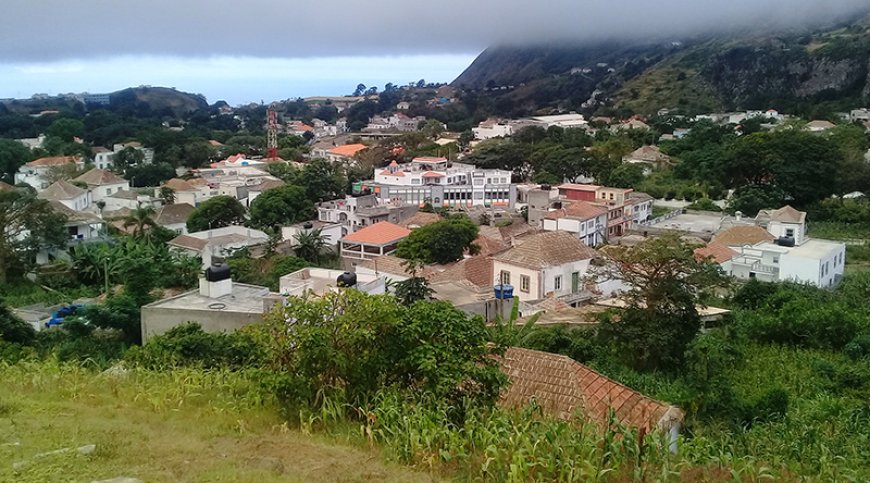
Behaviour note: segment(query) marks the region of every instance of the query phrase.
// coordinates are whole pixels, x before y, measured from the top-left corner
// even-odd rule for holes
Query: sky
[[[868,7],[867,0],[564,0],[440,0],[436,2],[413,0],[319,0],[304,2],[289,0],[4,0],[0,26],[0,97],[28,97],[34,93],[107,92],[138,85],[161,85],[206,95],[210,103],[223,98],[232,104],[276,100],[302,96],[348,94],[360,83],[382,87],[388,82],[403,84],[413,81],[450,82],[484,49],[493,45],[586,40],[672,38],[730,28],[755,27],[765,29],[791,28],[830,20]]]

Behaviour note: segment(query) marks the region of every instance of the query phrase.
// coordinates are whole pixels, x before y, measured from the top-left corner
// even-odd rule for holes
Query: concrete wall
[[[246,313],[211,310],[198,310],[152,307],[142,307],[141,319],[143,345],[153,336],[162,334],[179,325],[189,322],[199,323],[205,332],[220,332],[233,331],[244,326],[261,321],[264,314],[258,313]]]
[[[772,221],[768,224],[767,231],[777,238],[789,236],[787,230],[793,230],[793,237],[797,246],[803,244],[806,238],[806,227],[804,224],[786,223]]]
[[[584,278],[587,274],[591,260],[581,260],[554,267],[550,267],[543,270],[543,290],[541,294],[542,298],[552,292],[557,297],[573,293],[572,288],[572,283],[573,273],[578,273],[579,281],[578,292],[584,289],[585,282]],[[556,289],[555,282],[557,277],[561,277],[561,286],[559,290]]]
[[[536,270],[526,268],[507,264],[499,261],[494,261],[493,266],[493,271],[494,285],[501,283],[500,277],[502,271],[506,271],[510,273],[510,283],[514,288],[513,295],[523,301],[535,300],[543,298],[543,288],[542,273]],[[529,277],[529,291],[522,291],[521,279],[522,275]]]

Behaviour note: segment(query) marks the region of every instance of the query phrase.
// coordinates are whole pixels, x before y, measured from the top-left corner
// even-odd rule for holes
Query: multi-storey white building
[[[511,171],[488,169],[477,169],[472,165],[455,162],[451,164],[446,158],[421,157],[414,159],[411,163],[400,165],[394,162],[384,170],[376,172],[373,182],[362,183],[361,187],[370,189],[381,202],[390,202],[417,205],[428,203],[436,207],[448,206],[461,208],[476,206],[496,206],[513,207],[517,197],[516,186],[511,183]]]

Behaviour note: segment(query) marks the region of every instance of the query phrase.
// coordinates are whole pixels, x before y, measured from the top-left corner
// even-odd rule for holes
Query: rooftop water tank
[[[205,279],[210,282],[216,282],[229,279],[231,278],[231,270],[229,265],[222,262],[214,263],[210,267],[205,270]]]
[[[345,272],[338,276],[336,282],[338,287],[354,287],[357,283],[357,277],[355,273],[349,272]]]
[[[513,298],[513,286],[509,284],[499,284],[494,286],[495,298],[500,300],[511,299]]]
[[[795,245],[795,239],[791,237],[780,237],[776,240],[776,244],[780,246],[787,247],[794,247]]]

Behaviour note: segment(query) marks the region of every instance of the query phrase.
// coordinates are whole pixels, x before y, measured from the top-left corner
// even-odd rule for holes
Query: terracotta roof
[[[81,157],[71,156],[58,156],[54,157],[48,157],[40,158],[25,164],[25,166],[32,167],[55,166],[69,164],[77,164],[82,162]]]
[[[773,221],[788,223],[804,223],[805,221],[806,213],[798,210],[788,205],[787,205],[779,209],[770,212],[770,220]]]
[[[197,189],[197,188],[187,181],[177,178],[173,178],[166,181],[162,186],[169,188],[174,191],[193,191]]]
[[[473,243],[479,247],[478,255],[491,255],[499,253],[509,248],[509,246],[501,237],[497,238],[493,238],[479,234]]]
[[[432,171],[426,171],[422,176],[422,177],[427,178],[439,178],[444,177],[447,175]]]
[[[563,208],[549,212],[545,217],[550,220],[565,218],[570,218],[580,220],[586,220],[595,218],[607,214],[608,209],[587,202],[580,201],[567,204],[563,204]]]
[[[587,246],[570,233],[559,231],[552,231],[528,236],[522,243],[494,257],[495,261],[536,269],[560,265],[580,260],[596,258],[598,254],[595,250]]]
[[[209,140],[208,142],[211,146],[216,147],[222,147],[223,145],[223,144],[216,140]]]
[[[127,183],[128,181],[109,171],[94,168],[88,171],[73,180],[76,181],[83,182],[90,186],[102,186],[106,185]]]
[[[406,228],[411,229],[417,228],[441,221],[445,218],[436,213],[431,213],[420,211],[409,218],[403,221],[401,225]]]
[[[353,242],[374,245],[386,245],[404,238],[408,236],[411,232],[407,229],[389,222],[384,221],[369,226],[350,234],[342,239],[342,241]]]
[[[642,192],[632,191],[634,192],[629,193],[629,201],[632,203],[638,203],[655,199],[652,196],[646,193]]]
[[[112,151],[104,147],[100,146],[96,146],[91,148],[91,150],[92,154],[109,153],[113,152]]]
[[[561,189],[578,191],[595,191],[601,187],[597,185],[579,184],[569,183],[565,183],[558,186],[557,185],[557,189]]]
[[[537,229],[525,222],[519,221],[514,221],[512,224],[504,226],[498,227],[499,234],[503,240],[509,240],[513,238],[527,235],[537,233]]]
[[[563,419],[571,419],[579,413],[600,426],[607,426],[611,408],[620,422],[631,427],[649,430],[657,428],[667,430],[684,419],[684,414],[680,409],[649,398],[617,382],[612,380],[565,356],[526,349],[510,348],[500,360],[502,371],[509,377],[510,385],[502,394],[500,404],[512,408],[527,406],[533,398],[546,414]]]
[[[346,145],[339,146],[330,150],[329,153],[334,155],[351,157],[355,155],[359,152],[367,148],[367,146],[363,144],[348,144]]]
[[[168,245],[189,249],[196,251],[201,251],[205,249],[208,244],[208,241],[203,239],[198,238],[187,235],[181,235],[167,242]]]
[[[694,257],[699,261],[710,258],[717,263],[721,264],[730,260],[736,256],[738,253],[727,246],[717,242],[710,242],[707,246],[694,249]]]
[[[425,162],[436,163],[442,163],[448,160],[446,159],[448,158],[440,157],[417,157],[412,160],[415,162],[420,162],[427,163]]]
[[[385,170],[381,172],[381,175],[386,176],[390,176],[403,177],[405,176],[404,172],[400,170],[395,172],[390,172],[389,170]]]
[[[772,241],[775,237],[763,228],[756,225],[746,225],[744,226],[735,226],[719,233],[712,238],[712,241],[727,246],[741,246],[754,245],[763,242]]]
[[[159,209],[155,217],[155,222],[160,226],[171,225],[180,223],[184,223],[195,209],[193,206],[187,203],[178,203],[174,204],[166,205]]]
[[[466,281],[477,287],[491,287],[493,284],[493,260],[488,256],[477,256],[464,259],[449,266],[443,271],[433,275],[430,279],[431,282],[457,282]]]
[[[87,191],[72,184],[64,180],[61,180],[54,183],[38,194],[38,198],[49,200],[69,200],[83,195],[87,193]]]

